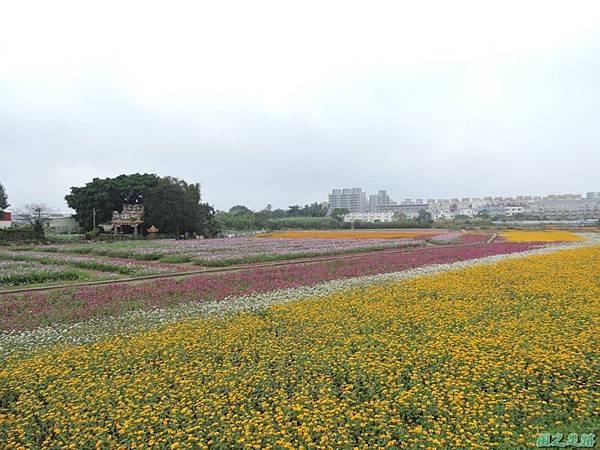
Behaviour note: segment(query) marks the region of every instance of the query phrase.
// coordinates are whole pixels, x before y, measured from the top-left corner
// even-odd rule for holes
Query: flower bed
[[[114,316],[127,311],[162,308],[188,302],[219,300],[224,298],[299,286],[313,285],[323,281],[392,272],[433,264],[439,264],[478,258],[492,255],[519,252],[538,247],[537,244],[496,243],[454,247],[434,247],[394,253],[383,253],[342,258],[336,260],[238,271],[192,276],[182,280],[164,279],[137,285],[114,285],[72,288],[58,291],[5,295],[0,297],[0,330],[23,330],[58,323],[73,323],[93,318]]]
[[[269,237],[273,238],[312,239],[417,239],[430,238],[444,233],[446,230],[361,230],[355,231],[333,230],[300,230],[296,231],[277,231],[255,236],[259,238],[265,238]]]
[[[465,244],[484,243],[489,241],[492,237],[494,233],[463,233],[458,240],[461,244]]]
[[[162,240],[119,243],[100,243],[71,246],[42,246],[38,250],[50,252],[63,252],[149,260],[158,260],[175,263],[180,262],[190,262],[200,265],[214,266],[300,257],[339,254],[391,248],[398,248],[422,245],[425,241],[417,239],[299,239],[241,237],[237,238],[201,240]]]
[[[58,265],[44,265],[30,262],[16,261],[6,261],[0,260],[0,288],[12,287],[27,284],[34,284],[45,283],[63,280],[76,280],[84,278],[81,273],[67,267]]]
[[[535,231],[513,230],[510,230],[499,233],[507,242],[559,242],[580,241],[584,240],[584,238],[569,231]]]
[[[44,265],[61,265],[104,272],[108,272],[139,276],[174,272],[178,270],[175,267],[164,264],[151,263],[152,265],[138,261],[109,259],[96,259],[88,257],[59,254],[50,254],[43,252],[19,251],[0,251],[0,260],[25,261],[29,261]]]
[[[265,448],[309,448],[512,449],[533,447],[540,432],[559,430],[595,431],[598,417],[598,331],[600,288],[597,282],[600,247],[592,247],[482,266],[407,281],[345,291],[229,317],[187,321],[152,331],[109,339],[100,343],[39,351],[25,357],[8,358],[0,368],[0,441],[8,448],[38,448],[41,441],[48,448]]]
[[[462,233],[459,231],[448,231],[443,233],[437,234],[427,239],[431,243],[454,243],[460,240]]]

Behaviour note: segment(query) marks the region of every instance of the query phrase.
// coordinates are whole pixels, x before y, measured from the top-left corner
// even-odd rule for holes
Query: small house
[[[11,227],[12,223],[12,217],[11,212],[3,211],[5,212],[0,212],[0,229],[5,229]]]

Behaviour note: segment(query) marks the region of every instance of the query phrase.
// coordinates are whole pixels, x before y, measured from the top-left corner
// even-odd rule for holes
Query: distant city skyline
[[[398,217],[409,219],[416,219],[426,212],[434,220],[443,219],[452,220],[457,217],[511,217],[516,216],[539,220],[587,220],[596,221],[600,219],[600,192],[594,191],[583,193],[552,193],[544,195],[529,195],[525,193],[513,196],[488,196],[437,198],[426,198],[422,197],[393,200],[385,190],[378,190],[377,194],[368,194],[359,187],[350,188],[333,188],[328,197],[329,203],[328,214],[334,214],[338,211],[346,211],[343,221],[350,222],[356,221],[371,222],[392,222]]]
[[[501,194],[495,193],[485,194],[457,195],[441,196],[418,194],[420,195],[395,195],[389,190],[381,186],[372,190],[365,189],[359,186],[351,186],[355,188],[358,187],[368,196],[379,191],[385,191],[392,200],[400,203],[405,199],[422,199],[425,201],[430,198],[449,199],[496,197],[537,196],[560,195],[565,195],[572,194],[585,196],[589,193],[596,193],[600,192],[600,188],[596,191],[590,191],[589,188],[578,192],[572,190],[564,192],[553,191],[536,193],[518,192],[511,194]],[[206,195],[203,190],[203,201],[207,201],[217,209],[227,211],[232,207],[238,205],[243,205],[248,207],[253,210],[261,210],[270,204],[273,209],[286,209],[290,206],[295,205],[304,205],[314,203],[321,203],[328,202],[328,196],[333,189],[349,189],[347,187],[331,188],[327,191],[320,192],[318,197],[314,198],[305,198],[295,202],[291,201],[278,204],[271,202],[267,198],[246,203],[241,201],[232,203],[229,205],[220,206],[211,201]],[[43,201],[40,203],[45,203],[56,213],[68,214],[74,212],[67,207],[63,197],[61,207],[61,202]],[[22,206],[27,203],[37,203],[37,200],[31,200],[18,203],[14,201],[8,188],[5,184],[11,206],[7,210],[15,212]],[[79,185],[81,186],[85,185],[85,182]]]
[[[563,196],[568,196],[570,195],[579,196],[590,198],[600,198],[600,190],[596,191],[570,192],[551,192],[540,194],[532,194],[524,193],[509,195],[497,195],[493,194],[489,195],[453,196],[438,197],[432,196],[427,197],[422,195],[411,197],[396,197],[390,194],[388,190],[384,188],[379,188],[374,191],[368,191],[359,186],[354,186],[348,187],[331,188],[329,194],[341,190],[349,190],[358,189],[368,197],[372,197],[376,195],[384,195],[388,197],[393,201],[400,202],[407,199],[417,200],[418,199],[426,200],[431,199],[444,199],[483,198],[490,197],[513,198],[524,196],[529,197]]]

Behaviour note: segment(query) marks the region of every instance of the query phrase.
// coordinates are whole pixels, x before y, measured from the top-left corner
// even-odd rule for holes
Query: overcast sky
[[[149,172],[201,182],[204,199],[222,210],[240,202],[256,210],[270,203],[277,207],[326,200],[330,188],[360,186],[368,192],[386,188],[393,199],[582,192],[600,189],[600,3],[596,1],[399,2],[258,1],[152,2],[19,1],[3,2],[0,8],[0,182],[4,184],[13,207],[41,201],[67,212],[64,196],[73,187],[97,177],[112,177],[122,173]]]

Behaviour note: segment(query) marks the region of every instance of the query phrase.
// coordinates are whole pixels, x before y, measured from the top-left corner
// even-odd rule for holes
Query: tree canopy
[[[329,225],[330,219],[325,217],[327,213],[327,208],[326,204],[316,203],[317,202],[303,206],[297,205],[291,205],[287,210],[279,209],[273,209],[270,204],[261,210],[255,212],[243,205],[235,205],[226,212],[221,210],[217,214],[217,219],[223,228],[229,230],[255,230],[267,228],[280,228],[284,223],[319,224],[324,223]],[[305,218],[321,218],[321,221],[310,221],[302,220]],[[300,221],[285,221],[296,217]]]
[[[179,234],[184,232],[201,233],[207,236],[214,236],[219,232],[214,220],[214,210],[210,205],[201,203],[200,184],[191,184],[173,177],[165,177],[160,179],[157,185],[148,189],[144,203],[145,209],[145,223],[156,226],[161,232]]]
[[[76,211],[75,217],[84,229],[89,230],[93,228],[93,215],[95,210],[97,224],[110,222],[113,211],[121,211],[124,204],[144,204],[144,226],[149,227],[153,225],[159,229],[161,233],[181,233],[188,232],[212,236],[218,233],[214,219],[214,211],[210,205],[201,203],[200,184],[189,184],[183,180],[168,176],[162,178],[154,174],[137,174],[121,175],[115,178],[94,179],[82,187],[71,187],[71,193],[65,197],[68,205]]]
[[[235,215],[239,216],[245,214],[252,213],[252,210],[251,210],[247,207],[243,205],[236,205],[232,207],[231,207],[229,211],[229,214]]]
[[[4,187],[1,182],[0,185],[0,212],[2,212],[7,209],[10,205],[8,202],[8,200],[6,192]]]
[[[332,210],[331,217],[335,218],[336,220],[341,221],[343,220],[343,216],[349,213],[349,210],[346,208],[336,208]]]
[[[158,185],[160,177],[153,174],[137,174],[121,175],[114,178],[95,178],[82,187],[71,187],[71,193],[64,197],[69,207],[76,211],[75,218],[85,230],[91,230],[93,226],[94,209],[97,224],[110,222],[113,211],[121,211],[124,203],[144,203],[145,194],[147,190]]]

